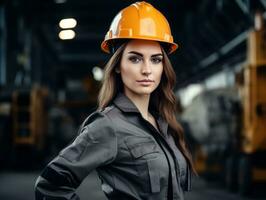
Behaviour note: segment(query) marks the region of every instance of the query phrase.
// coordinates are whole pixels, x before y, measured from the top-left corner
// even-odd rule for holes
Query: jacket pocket
[[[156,154],[160,152],[159,151],[157,148],[157,145],[151,138],[147,137],[128,137],[125,142],[129,150],[131,155],[135,158],[137,159],[143,157],[148,154],[154,154],[155,158],[156,156]]]
[[[141,180],[137,181],[142,184],[142,188],[144,193],[155,193],[160,192],[160,172],[158,167],[157,166],[161,164],[160,161],[160,157],[161,155],[157,145],[153,139],[148,137],[128,137],[125,141],[127,147],[133,159],[132,163],[133,161],[132,167],[136,167],[136,169],[138,173],[138,178]]]

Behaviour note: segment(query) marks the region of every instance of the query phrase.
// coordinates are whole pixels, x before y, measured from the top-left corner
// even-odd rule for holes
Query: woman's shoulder
[[[109,121],[108,117],[107,117],[106,113],[105,113],[101,110],[95,110],[95,111],[88,115],[83,122],[81,126],[81,127],[85,127],[92,124],[100,122],[101,124],[104,121]]]
[[[90,140],[90,138],[93,138],[93,140],[103,141],[107,140],[111,140],[112,138],[116,137],[115,131],[115,127],[112,122],[110,118],[111,117],[108,117],[106,112],[101,110],[97,110],[93,112],[83,121],[83,122],[80,127],[78,133],[79,137],[81,135],[88,140]]]
[[[97,128],[99,124],[101,128],[107,127],[112,125],[113,124],[111,119],[115,116],[116,110],[114,105],[109,105],[111,106],[108,106],[103,109],[98,109],[93,112],[85,118],[85,119],[81,125],[81,129],[83,129],[89,126],[90,127],[92,127]]]
[[[117,117],[119,118],[121,114],[120,108],[119,110],[115,104],[111,104],[102,109],[97,112],[99,112],[103,115],[111,119],[112,120],[113,120]]]

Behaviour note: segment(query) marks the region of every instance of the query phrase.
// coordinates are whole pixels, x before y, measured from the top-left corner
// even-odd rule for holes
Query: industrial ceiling
[[[168,18],[175,40],[180,46],[177,52],[170,57],[176,72],[179,87],[188,83],[197,81],[217,71],[225,65],[230,66],[235,62],[243,61],[245,59],[246,47],[246,39],[248,31],[253,25],[254,12],[259,9],[263,14],[266,9],[266,0],[199,0],[195,1],[191,0],[150,0],[149,2],[161,11]],[[114,17],[121,9],[136,1],[128,0],[86,0],[20,0],[14,1],[13,4],[24,18],[29,27],[42,38],[42,42],[47,46],[47,50],[52,54],[54,59],[59,63],[58,67],[63,71],[76,78],[82,78],[93,66],[99,66],[103,67],[109,56],[104,53],[100,50],[100,45]],[[60,20],[67,17],[71,17],[77,19],[77,25],[75,28],[76,36],[73,40],[63,41],[58,38],[58,34],[60,30],[58,24]]]

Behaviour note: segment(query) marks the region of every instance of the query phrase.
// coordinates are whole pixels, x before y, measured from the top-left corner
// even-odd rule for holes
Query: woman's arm
[[[49,163],[38,178],[35,185],[35,196],[36,200],[55,200],[53,199],[61,200],[75,200],[79,199],[75,191],[89,172],[96,168],[110,163],[115,159],[117,152],[117,141],[115,131],[109,118],[104,113],[97,112],[90,116],[87,125],[82,126],[81,132],[72,144],[71,144],[61,151],[58,156]]]

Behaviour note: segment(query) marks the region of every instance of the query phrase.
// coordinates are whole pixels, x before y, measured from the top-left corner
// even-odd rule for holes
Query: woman
[[[108,199],[115,200],[119,199],[124,200],[130,199],[139,200],[145,199],[154,200],[174,200],[184,199],[183,193],[190,190],[190,181],[191,173],[194,169],[190,155],[186,147],[182,130],[175,118],[175,97],[172,90],[175,83],[175,74],[166,53],[172,53],[177,47],[172,38],[170,29],[167,21],[161,13],[149,4],[145,2],[137,2],[122,10],[114,19],[102,45],[102,49],[106,52],[112,51],[113,55],[105,67],[105,76],[99,96],[99,109],[88,117],[83,123],[79,134],[73,143],[60,152],[58,156],[48,164],[36,182],[36,199],[79,199],[75,191],[82,181],[92,170],[96,169],[102,182],[102,189]]]

